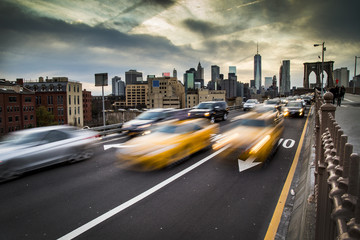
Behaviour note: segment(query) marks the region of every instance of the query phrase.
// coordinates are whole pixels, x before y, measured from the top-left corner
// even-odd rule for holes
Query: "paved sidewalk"
[[[344,99],[340,107],[337,107],[335,114],[335,118],[339,125],[343,130],[344,134],[348,136],[348,143],[352,144],[354,148],[352,152],[360,154],[360,96],[352,94],[346,94]]]

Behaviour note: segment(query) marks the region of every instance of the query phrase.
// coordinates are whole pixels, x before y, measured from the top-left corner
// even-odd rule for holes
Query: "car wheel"
[[[94,153],[94,150],[89,148],[85,148],[81,150],[81,151],[70,156],[68,160],[69,163],[73,163],[88,159],[92,157]]]
[[[0,176],[0,182],[3,182],[14,179],[20,176],[21,174],[16,171],[7,170],[3,172],[2,172]]]
[[[210,121],[212,124],[215,123],[215,116],[211,116]]]
[[[93,149],[91,149],[87,148],[86,150],[85,148],[81,154],[82,159],[85,159],[83,160],[91,158],[94,154],[94,153]]]
[[[223,117],[223,121],[226,121],[228,117],[228,114],[226,113],[224,113]]]

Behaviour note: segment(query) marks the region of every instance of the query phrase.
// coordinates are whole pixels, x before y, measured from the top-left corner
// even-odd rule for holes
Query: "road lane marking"
[[[294,158],[294,159],[285,182],[277,204],[275,209],[270,223],[266,234],[264,239],[267,240],[271,240],[275,239],[275,238],[277,231],[282,215],[284,208],[289,192],[294,175],[299,158],[305,135],[307,127],[310,114],[308,114],[308,116],[304,126]],[[312,109],[310,107],[309,113],[310,113]]]
[[[349,102],[353,103],[355,101],[350,100],[346,98],[343,99]]]
[[[151,188],[135,197],[105,213],[89,222],[76,229],[69,233],[57,239],[59,240],[68,240],[73,239],[78,236],[94,227],[131,206],[159,190],[189,172],[198,167],[220,153],[227,149],[227,146],[222,148],[203,159],[185,169],[169,178]]]

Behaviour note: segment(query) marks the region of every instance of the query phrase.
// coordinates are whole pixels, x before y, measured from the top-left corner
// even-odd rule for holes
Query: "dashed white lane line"
[[[353,103],[355,101],[350,100],[346,98],[343,99],[349,102]]]
[[[87,223],[67,234],[59,238],[59,240],[68,240],[73,239],[78,236],[94,227],[131,206],[143,199],[159,190],[177,179],[196,168],[222,152],[229,147],[224,147],[210,155],[178,173],[158,184],[144,192],[122,204],[118,206],[98,217]]]

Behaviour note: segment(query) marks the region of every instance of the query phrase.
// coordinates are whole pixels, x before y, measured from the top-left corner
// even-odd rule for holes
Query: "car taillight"
[[[95,138],[99,138],[102,136],[99,134],[97,135],[96,135],[84,138],[85,139],[91,139]]]

